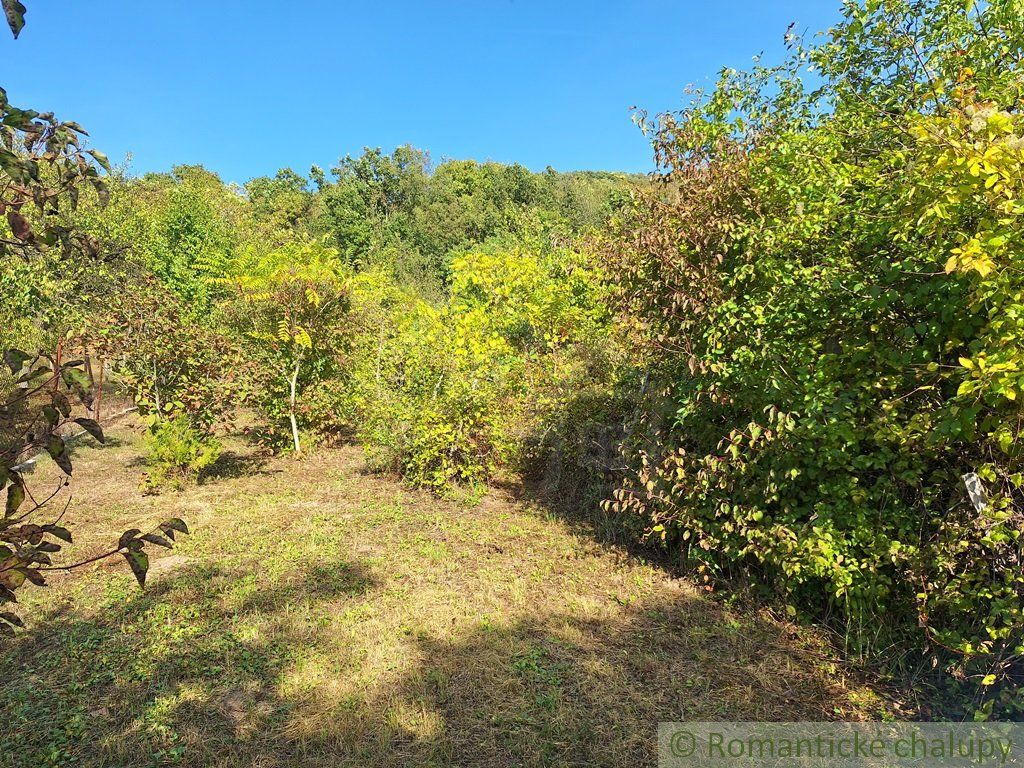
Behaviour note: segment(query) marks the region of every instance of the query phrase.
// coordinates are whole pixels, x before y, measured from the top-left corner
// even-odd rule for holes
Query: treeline
[[[452,161],[433,167],[418,150],[370,151],[306,178],[289,170],[233,188],[202,168],[181,167],[166,175],[109,178],[106,203],[85,188],[77,205],[30,213],[30,229],[52,220],[81,241],[70,250],[45,244],[14,220],[0,279],[3,331],[25,347],[73,349],[107,363],[150,421],[150,485],[182,483],[217,460],[218,436],[246,404],[256,437],[274,449],[301,452],[342,439],[358,439],[373,466],[443,492],[457,485],[479,487],[500,468],[526,474],[539,489],[670,552],[708,584],[746,583],[789,612],[839,629],[851,654],[905,653],[900,663],[945,669],[951,700],[981,716],[1017,717],[1023,711],[1024,599],[1021,437],[1024,372],[1024,273],[1021,269],[1024,174],[1024,8],[1019,0],[972,5],[946,0],[847,3],[842,21],[816,44],[789,37],[790,54],[782,66],[723,72],[716,87],[679,112],[636,120],[651,139],[658,170],[649,180],[614,174],[534,174],[518,166]]]
[[[261,417],[255,431],[270,447],[301,451],[304,445],[355,435],[363,441],[375,464],[402,472],[410,481],[440,488],[454,480],[479,482],[496,463],[500,439],[492,408],[526,384],[524,366],[572,344],[575,323],[598,324],[607,335],[610,313],[594,267],[573,244],[597,232],[646,180],[624,174],[531,172],[521,166],[451,160],[432,168],[425,152],[402,146],[389,155],[369,148],[358,158],[346,157],[327,175],[315,167],[307,179],[290,170],[231,186],[203,167],[186,166],[137,178],[113,172],[100,195],[78,191],[74,207],[59,213],[62,226],[97,245],[93,259],[72,264],[34,242],[0,274],[6,346],[51,349],[62,343],[110,365],[116,380],[128,387],[150,425],[153,487],[196,475],[219,456],[218,434],[231,422],[237,402],[251,405]],[[515,304],[502,309],[500,296]]]
[[[346,156],[328,173],[314,166],[308,178],[285,168],[272,177],[254,178],[240,188],[223,184],[216,175],[200,167],[180,166],[168,174],[148,174],[140,179],[121,179],[122,195],[135,201],[148,200],[150,214],[179,217],[177,222],[165,221],[163,250],[152,263],[160,270],[189,269],[207,253],[226,252],[246,242],[282,244],[299,237],[318,240],[336,249],[344,263],[355,271],[384,267],[396,281],[430,299],[442,299],[449,279],[448,270],[454,257],[482,243],[499,239],[512,243],[529,233],[545,229],[569,236],[599,227],[628,198],[631,188],[646,182],[642,176],[603,172],[533,173],[522,166],[448,159],[435,167],[426,152],[404,145],[389,154],[369,147],[358,157]]]

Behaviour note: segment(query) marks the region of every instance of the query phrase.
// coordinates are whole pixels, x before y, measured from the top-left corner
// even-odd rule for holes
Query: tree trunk
[[[299,372],[301,363],[301,359],[296,361],[289,380],[290,397],[289,402],[289,416],[292,432],[294,449],[296,454],[301,454],[300,440],[295,412],[296,408],[296,401],[297,379]]]
[[[162,418],[163,413],[160,392],[158,371],[156,361],[154,358],[153,365],[153,385],[155,405],[156,414],[158,420]]]

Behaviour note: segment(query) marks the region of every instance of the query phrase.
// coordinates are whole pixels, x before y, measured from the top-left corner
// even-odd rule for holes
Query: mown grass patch
[[[444,500],[365,474],[358,449],[337,449],[296,460],[259,458],[241,440],[229,444],[232,470],[178,493],[143,497],[130,461],[138,452],[137,432],[122,427],[115,448],[79,450],[75,529],[85,553],[128,522],[175,514],[188,520],[194,534],[153,564],[152,584],[141,593],[120,564],[55,579],[52,588],[25,594],[29,629],[2,648],[5,682],[0,691],[0,761],[3,765],[434,766],[652,765],[655,724],[666,719],[814,719],[867,717],[881,705],[869,688],[849,680],[818,636],[757,614],[724,608],[656,567],[599,544],[552,515],[493,490],[483,500]]]

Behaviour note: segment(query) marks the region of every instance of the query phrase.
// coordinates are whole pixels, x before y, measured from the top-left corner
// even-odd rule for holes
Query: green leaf
[[[159,527],[167,533],[167,529],[174,530],[185,534],[189,534],[189,530],[186,524],[179,518],[170,518],[162,523]]]
[[[76,418],[75,422],[85,429],[89,434],[101,443],[105,443],[105,438],[101,427],[96,420],[85,418]]]
[[[10,369],[12,374],[18,374],[28,361],[34,357],[19,349],[11,348],[4,351],[4,360]]]
[[[69,530],[57,525],[46,525],[42,527],[44,531],[68,543],[73,543],[72,535]]]
[[[81,400],[87,407],[91,405],[93,399],[90,390],[90,383],[88,378],[84,372],[74,367],[63,367],[61,370],[61,376],[67,387],[76,393]]]
[[[119,540],[118,548],[120,549],[127,548],[136,538],[141,532],[139,529],[129,529],[122,534]]]
[[[16,479],[14,483],[8,487],[5,511],[7,517],[13,516],[21,506],[25,499],[25,489],[20,479]]]
[[[124,553],[124,557],[128,562],[133,573],[141,586],[144,587],[149,565],[149,559],[145,552],[141,550],[135,550]]]
[[[64,442],[61,438],[55,435],[51,435],[47,440],[46,446],[46,450],[57,465],[68,475],[72,475],[72,464]]]
[[[56,426],[60,419],[60,415],[56,408],[48,405],[42,407],[42,412],[45,419],[50,426]]]
[[[39,586],[46,586],[46,582],[44,576],[37,570],[33,568],[18,568],[17,571],[25,576],[26,579],[34,585]]]
[[[26,7],[18,0],[1,0],[7,21],[15,39],[17,39],[25,24],[24,16],[27,11]]]
[[[111,173],[111,168],[109,160],[105,154],[97,150],[86,150],[107,173]]]
[[[170,549],[173,548],[173,543],[164,537],[154,533],[148,533],[141,537],[144,541],[163,547]]]

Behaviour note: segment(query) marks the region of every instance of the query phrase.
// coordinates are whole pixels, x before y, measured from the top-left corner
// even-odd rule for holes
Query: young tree
[[[231,287],[234,296],[224,304],[229,318],[248,341],[259,372],[253,397],[273,420],[287,418],[293,451],[302,453],[297,412],[303,388],[314,384],[333,365],[345,327],[344,320],[349,298],[348,273],[336,250],[314,241],[301,241],[265,252],[252,248],[245,249],[230,261],[227,275],[219,281]]]

